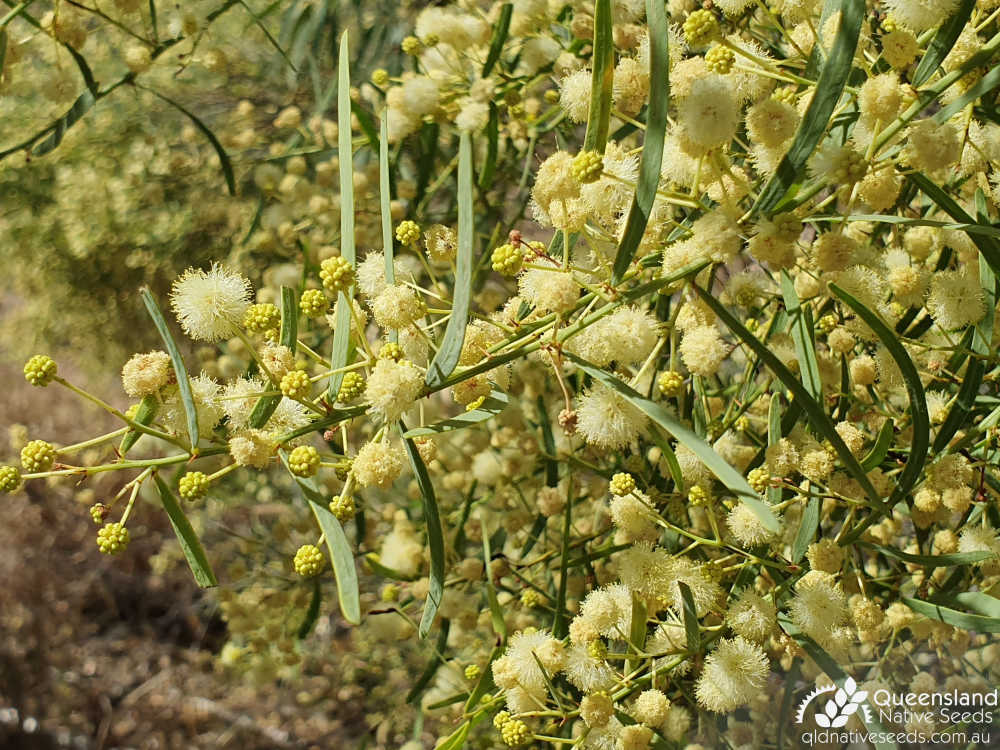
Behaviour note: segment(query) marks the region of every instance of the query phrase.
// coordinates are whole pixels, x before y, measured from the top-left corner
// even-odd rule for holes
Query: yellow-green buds
[[[735,53],[730,49],[722,45],[714,45],[705,55],[706,67],[712,72],[721,75],[725,75],[730,73],[735,63]]]
[[[289,398],[297,400],[304,399],[309,395],[311,388],[311,383],[307,373],[300,370],[292,370],[285,374],[280,383],[280,389],[283,395]]]
[[[318,289],[310,289],[303,292],[299,302],[299,307],[301,312],[309,317],[318,318],[326,314],[330,307],[329,299],[323,291]]]
[[[114,555],[119,553],[126,549],[129,543],[130,537],[128,530],[122,523],[108,523],[98,531],[97,538],[97,545],[99,549],[103,554]]]
[[[0,491],[5,492],[14,492],[19,486],[21,482],[20,472],[15,466],[0,466]]]
[[[508,719],[500,728],[501,738],[505,745],[512,747],[526,743],[531,737],[531,732],[523,721],[519,719]]]
[[[688,500],[691,506],[703,505],[708,499],[708,495],[704,488],[699,485],[693,485],[688,492]]]
[[[684,383],[684,378],[681,373],[674,371],[666,371],[660,374],[657,383],[660,393],[665,396],[672,396],[679,393]]]
[[[404,54],[411,56],[418,55],[422,48],[422,45],[419,39],[414,36],[406,36],[401,43],[401,48]]]
[[[472,681],[476,680],[480,675],[481,671],[478,665],[474,664],[470,664],[464,668],[464,675],[467,680]]]
[[[572,161],[570,170],[573,177],[579,182],[583,184],[591,183],[599,179],[603,170],[603,156],[596,151],[582,151],[576,155]]]
[[[260,303],[249,306],[244,314],[243,324],[248,331],[255,332],[263,332],[277,328],[280,324],[280,312],[274,304],[268,303]]]
[[[635,490],[636,484],[634,477],[630,473],[619,472],[614,475],[610,481],[609,488],[612,494],[616,496],[622,496],[627,495]]]
[[[420,240],[421,234],[421,230],[419,225],[415,222],[411,220],[404,220],[399,223],[395,230],[395,234],[396,240],[405,246],[416,244]]]
[[[363,377],[360,373],[354,372],[349,372],[344,375],[336,400],[340,403],[348,403],[361,395],[365,389],[365,382]]]
[[[294,571],[299,575],[306,578],[318,575],[324,568],[326,561],[321,551],[314,545],[303,545],[298,550],[295,555],[293,562]]]
[[[33,440],[23,447],[20,454],[22,467],[28,472],[43,472],[47,471],[52,467],[55,457],[55,452],[54,448],[50,443],[40,440]]]
[[[493,252],[491,258],[492,266],[493,270],[505,275],[512,276],[516,275],[521,269],[523,262],[523,253],[521,249],[509,243],[498,246]]]
[[[398,343],[394,342],[387,342],[381,346],[377,354],[377,359],[390,359],[398,362],[403,357],[404,353]]]
[[[700,9],[693,12],[688,16],[683,25],[683,31],[685,40],[690,47],[694,48],[703,47],[720,36],[720,30],[718,21],[712,12],[706,9]]]
[[[371,82],[376,86],[383,89],[389,82],[389,75],[388,71],[382,68],[378,68],[373,71],[371,75]]]
[[[770,474],[767,469],[760,467],[751,470],[747,475],[747,480],[752,489],[759,493],[763,493],[769,486],[771,478]]]
[[[89,508],[89,512],[93,521],[96,525],[100,525],[110,511],[110,508],[102,503],[99,502],[94,504]]]
[[[828,314],[821,317],[818,322],[818,326],[823,333],[829,334],[837,327],[838,323],[836,316],[831,314]]]
[[[57,365],[51,357],[44,355],[34,355],[28,360],[23,369],[25,378],[31,385],[41,387],[47,386],[57,374]]]
[[[521,594],[520,601],[522,606],[527,609],[532,609],[538,606],[542,603],[542,597],[535,589],[527,589]]]
[[[325,288],[331,292],[347,291],[354,282],[354,270],[349,261],[340,255],[324,259],[321,264],[320,277]]]
[[[304,445],[296,447],[292,450],[288,457],[288,466],[292,473],[298,476],[305,477],[311,477],[316,474],[320,466],[321,459],[319,453],[313,446]]]
[[[329,504],[329,508],[332,513],[342,524],[352,519],[356,513],[356,507],[353,496],[338,496],[333,498]]]
[[[187,500],[192,501],[202,498],[207,492],[210,482],[208,478],[203,472],[198,471],[188,472],[179,479],[179,493],[181,497]]]

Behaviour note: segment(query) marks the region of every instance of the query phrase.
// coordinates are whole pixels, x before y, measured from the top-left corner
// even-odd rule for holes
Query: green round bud
[[[243,325],[249,331],[259,333],[277,328],[280,324],[280,312],[274,304],[268,303],[260,303],[249,306],[244,315]]]
[[[47,386],[55,377],[57,373],[57,365],[51,357],[44,355],[33,355],[24,366],[23,370],[25,378],[31,385],[41,387]]]
[[[371,82],[376,86],[383,89],[389,82],[390,77],[388,71],[382,68],[378,68],[371,73]]]
[[[422,45],[419,39],[414,36],[406,36],[401,43],[401,49],[403,53],[409,56],[415,56],[421,51]]]
[[[464,671],[464,675],[467,680],[472,681],[476,680],[480,675],[481,671],[479,666],[475,664],[470,664],[465,667]]]
[[[350,262],[341,256],[336,256],[322,260],[320,274],[323,285],[327,290],[334,293],[348,290],[354,284],[354,270]]]
[[[416,244],[420,240],[421,234],[420,226],[415,222],[411,220],[404,220],[398,224],[395,230],[395,239],[404,246]]]
[[[394,342],[387,342],[381,346],[377,354],[377,359],[391,359],[397,362],[403,358],[404,354],[398,343]]]
[[[283,395],[291,399],[300,400],[305,398],[309,395],[311,388],[311,383],[307,373],[300,370],[292,370],[285,374],[280,383],[280,389]]]
[[[634,478],[631,474],[622,472],[614,474],[609,484],[609,488],[612,494],[616,496],[623,496],[632,493],[636,488],[636,483]]]
[[[193,501],[204,497],[207,492],[210,482],[208,478],[203,472],[197,471],[187,473],[180,478],[179,483],[179,494],[186,500]]]
[[[531,738],[532,734],[523,720],[510,718],[500,728],[501,738],[504,744],[511,747],[524,744]]]
[[[330,303],[328,298],[323,290],[315,289],[308,289],[302,293],[299,303],[300,311],[309,317],[316,318],[322,317],[329,311]]]
[[[114,555],[119,553],[126,549],[129,543],[130,537],[128,530],[122,523],[108,523],[98,531],[97,538],[97,544],[99,549],[103,554]]]
[[[55,457],[55,449],[50,443],[40,440],[32,440],[20,452],[21,464],[25,471],[31,473],[48,471],[52,467]]]
[[[344,404],[348,403],[361,395],[365,390],[365,381],[363,377],[360,373],[351,371],[345,374],[338,392],[336,401]]]
[[[331,512],[342,524],[352,519],[356,513],[356,507],[353,496],[337,496],[330,501],[329,506]]]
[[[665,396],[672,396],[679,393],[684,383],[684,378],[681,373],[674,371],[664,371],[658,378],[657,384],[661,394]]]
[[[89,512],[94,523],[98,525],[104,522],[105,518],[110,511],[110,508],[102,503],[98,502],[93,505],[89,508]]]
[[[714,45],[705,55],[706,68],[712,72],[721,75],[726,75],[731,72],[735,63],[735,53],[730,49],[722,45]]]
[[[688,16],[683,25],[683,31],[685,40],[690,47],[695,48],[703,47],[720,36],[720,30],[718,21],[712,12],[706,9],[700,9],[693,12]]]
[[[578,181],[583,184],[591,183],[599,179],[603,170],[603,156],[596,151],[582,151],[575,156],[571,164],[571,174]]]
[[[21,476],[19,470],[14,466],[0,466],[0,491],[9,493],[14,491],[20,486],[21,480]]]
[[[304,445],[296,447],[292,450],[288,457],[288,466],[292,473],[298,476],[305,477],[312,477],[318,472],[321,460],[319,453],[313,446]]]
[[[527,609],[532,609],[538,606],[542,603],[542,597],[535,589],[527,589],[521,594],[520,601],[522,606]]]
[[[352,459],[346,458],[337,462],[334,466],[335,474],[340,481],[346,481],[352,467]]]
[[[293,562],[294,571],[299,575],[306,578],[318,575],[323,569],[326,562],[325,558],[319,548],[314,545],[303,545],[298,550],[295,555]]]
[[[763,493],[769,486],[771,478],[770,474],[767,469],[760,467],[751,470],[747,475],[747,481],[753,490],[759,493]]]
[[[491,260],[493,270],[499,273],[510,276],[514,276],[521,270],[523,263],[523,253],[521,249],[511,244],[507,243],[496,248],[492,253]]]

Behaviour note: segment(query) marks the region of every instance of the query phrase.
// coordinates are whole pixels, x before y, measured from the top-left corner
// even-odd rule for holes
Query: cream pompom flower
[[[750,702],[766,683],[769,666],[767,655],[761,647],[740,636],[730,639],[722,639],[715,650],[706,657],[704,669],[697,682],[695,690],[698,701],[706,709],[719,713],[729,712]]]
[[[240,274],[229,270],[216,263],[207,271],[190,268],[173,283],[170,299],[172,308],[184,332],[192,339],[213,342],[233,336],[237,333],[239,324],[250,304],[251,288],[250,281]]]
[[[628,445],[646,425],[646,416],[640,409],[628,402],[625,398],[601,383],[595,383],[593,389],[577,399],[577,429],[587,443],[601,449],[616,450]]]

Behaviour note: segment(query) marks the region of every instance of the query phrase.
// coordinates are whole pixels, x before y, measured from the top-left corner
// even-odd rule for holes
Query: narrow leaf
[[[196,450],[199,440],[199,428],[196,409],[186,368],[184,362],[162,314],[155,300],[149,290],[144,288],[141,293],[144,304],[158,331],[170,356],[175,374],[180,397],[183,405],[192,451]]]
[[[905,597],[901,597],[903,602],[912,610],[927,617],[965,630],[984,633],[1000,633],[1000,616],[989,616],[964,612],[941,604],[937,604],[922,600]]]
[[[918,371],[896,335],[878,316],[849,294],[834,284],[830,284],[830,290],[853,310],[875,333],[899,367],[908,393],[913,435],[909,453],[905,467],[897,479],[896,485],[888,504],[890,508],[909,493],[920,477],[929,448],[929,436],[930,424],[925,395]]]
[[[509,402],[509,397],[504,392],[494,389],[482,404],[475,410],[464,412],[454,417],[437,422],[427,426],[410,429],[402,436],[406,438],[413,438],[453,431],[484,422],[494,417],[505,409]]]
[[[614,262],[612,284],[620,282],[632,261],[646,228],[659,184],[665,137],[669,99],[669,70],[668,33],[665,4],[658,0],[647,0],[646,5],[649,30],[650,92],[642,154],[640,158],[638,182],[624,232]]]
[[[289,470],[289,474],[295,481],[313,513],[324,536],[330,556],[338,591],[338,599],[341,612],[347,622],[358,625],[361,621],[360,599],[357,574],[353,551],[340,522],[328,508],[328,497],[320,488],[315,478],[306,478],[295,475]],[[287,454],[283,451],[279,451],[279,456],[287,469]]]
[[[297,347],[297,338],[298,310],[295,290],[288,287],[281,287],[281,324],[279,336],[279,343],[289,349],[294,354]],[[249,419],[250,426],[258,429],[263,427],[273,414],[281,400],[282,395],[262,396],[255,405]]]
[[[604,153],[609,130],[614,70],[614,55],[612,9],[611,0],[596,0],[594,15],[594,37],[592,59],[592,78],[590,102],[583,150]]]
[[[496,688],[492,675],[492,663],[501,655],[502,651],[501,646],[495,646],[491,653],[486,666],[482,671],[476,685],[472,691],[465,705],[465,713],[469,712],[477,705],[484,695]]]
[[[957,222],[969,225],[977,225],[976,221],[967,213],[939,186],[921,173],[911,173],[906,177],[940,208]],[[1000,243],[995,238],[982,236],[978,233],[965,230],[995,274],[1000,275]]]
[[[768,447],[773,446],[778,444],[783,437],[781,399],[776,395],[771,396],[768,406]],[[767,489],[767,499],[771,504],[775,504],[781,500],[781,487],[772,487]]]
[[[322,598],[322,589],[320,583],[320,579],[317,577],[313,579],[313,590],[309,605],[302,622],[297,632],[297,639],[302,640],[308,636],[318,619],[319,615]]]
[[[136,411],[133,421],[146,426],[150,425],[158,412],[160,404],[159,400],[156,395],[146,395],[140,402]],[[143,434],[137,430],[131,428],[123,437],[118,450],[120,456],[124,457]]]
[[[860,483],[872,505],[886,516],[888,511],[872,484],[867,475],[835,429],[832,421],[820,403],[815,400],[806,390],[800,381],[763,342],[758,339],[731,315],[728,310],[711,295],[696,284],[691,286],[695,291],[731,331],[748,346],[793,394],[795,401],[805,412],[814,428],[830,441],[848,472]]]
[[[340,41],[338,75],[338,142],[341,232],[340,247],[341,256],[349,262],[352,267],[356,267],[354,220],[355,205],[353,184],[354,176],[353,164],[348,31],[344,31]],[[338,292],[339,304],[337,308],[331,358],[331,370],[341,370],[346,366],[349,354],[352,323],[352,295]],[[338,372],[330,377],[327,394],[329,402],[335,401],[344,377],[344,372]]]
[[[960,5],[949,19],[938,30],[913,74],[910,81],[915,88],[924,84],[936,71],[951,50],[969,19],[976,4],[975,0],[962,0]]]
[[[569,555],[572,531],[573,495],[573,481],[567,483],[567,495],[564,516],[560,554],[560,576],[558,585],[552,629],[553,637],[562,638],[568,634],[568,622],[566,604],[568,588],[568,571],[570,567]]]
[[[838,6],[841,13],[839,27],[829,55],[824,64],[812,98],[788,151],[782,159],[775,173],[765,186],[751,210],[751,216],[770,212],[786,194],[791,186],[802,176],[807,161],[823,136],[849,76],[865,12],[865,0],[830,0],[826,5],[830,7]]]
[[[678,585],[682,598],[684,623],[688,653],[693,655],[698,653],[701,645],[700,630],[697,616],[697,612],[691,591],[688,585],[682,581],[678,581]]]
[[[443,532],[434,489],[429,477],[426,467],[412,439],[404,439],[404,445],[420,490],[423,502],[424,517],[430,551],[430,572],[428,593],[418,631],[421,638],[427,637],[443,597],[445,572],[445,553]]]
[[[803,384],[812,397],[817,400],[822,400],[822,385],[816,355],[814,335],[814,326],[811,307],[807,306],[803,307],[795,290],[793,282],[786,270],[781,271],[781,287],[786,309],[791,319],[792,333],[799,366],[799,370]]]
[[[514,5],[508,1],[502,5],[499,18],[495,24],[486,60],[483,66],[481,77],[485,78],[489,76],[493,68],[498,61],[502,52],[503,46],[507,38]]]
[[[451,315],[440,347],[428,368],[426,379],[427,385],[433,387],[439,385],[451,374],[458,362],[464,341],[470,304],[473,266],[474,222],[471,136],[463,131],[460,141],[458,169],[458,232],[457,265]]]
[[[943,123],[964,109],[971,103],[978,102],[988,93],[1000,86],[1000,68],[994,67],[991,71],[978,80],[976,84],[963,94],[940,109],[934,116],[936,122]]]
[[[780,530],[780,523],[770,508],[749,485],[743,475],[727,463],[713,448],[675,418],[660,404],[646,398],[609,373],[568,352],[563,355],[575,363],[582,370],[618,393],[642,411],[654,422],[698,456],[701,461],[725,486],[747,504],[766,528],[776,533]]]
[[[159,493],[161,501],[179,541],[183,553],[188,563],[197,584],[204,588],[217,586],[218,582],[212,570],[205,552],[198,538],[187,517],[170,489],[157,473],[153,477]]]
[[[225,149],[210,128],[201,120],[189,110],[176,101],[152,89],[146,89],[162,100],[170,104],[188,117],[207,139],[217,154],[230,195],[236,196],[236,186],[234,173],[231,161]]]
[[[995,557],[993,553],[983,551],[977,552],[944,554],[940,555],[921,555],[904,552],[895,548],[864,542],[858,542],[860,546],[876,550],[887,557],[914,564],[918,564],[927,568],[952,567],[970,565]]]
[[[894,433],[894,425],[891,419],[887,418],[878,432],[875,443],[869,452],[861,461],[862,468],[867,472],[879,467],[887,455]]]
[[[48,137],[32,149],[33,156],[41,156],[54,150],[62,141],[66,133],[72,126],[86,115],[96,102],[96,98],[90,90],[86,90],[78,97],[68,111],[60,118],[46,128],[42,133],[28,141],[28,146],[45,133],[49,133]],[[20,150],[20,146],[3,152],[0,157],[5,156],[15,150]]]
[[[507,640],[507,627],[497,595],[492,576],[490,565],[492,558],[492,554],[489,534],[484,523],[482,534],[482,540],[484,567],[484,574],[486,581],[487,598],[490,610],[492,626],[501,647]]]
[[[791,562],[798,564],[803,558],[808,547],[813,541],[819,526],[822,501],[818,496],[810,498],[802,515],[797,533],[792,546],[791,557]]]
[[[382,564],[377,554],[373,553],[368,553],[364,559],[366,564],[371,570],[375,574],[391,580],[406,581],[416,580],[416,576],[405,575],[395,569]]]

